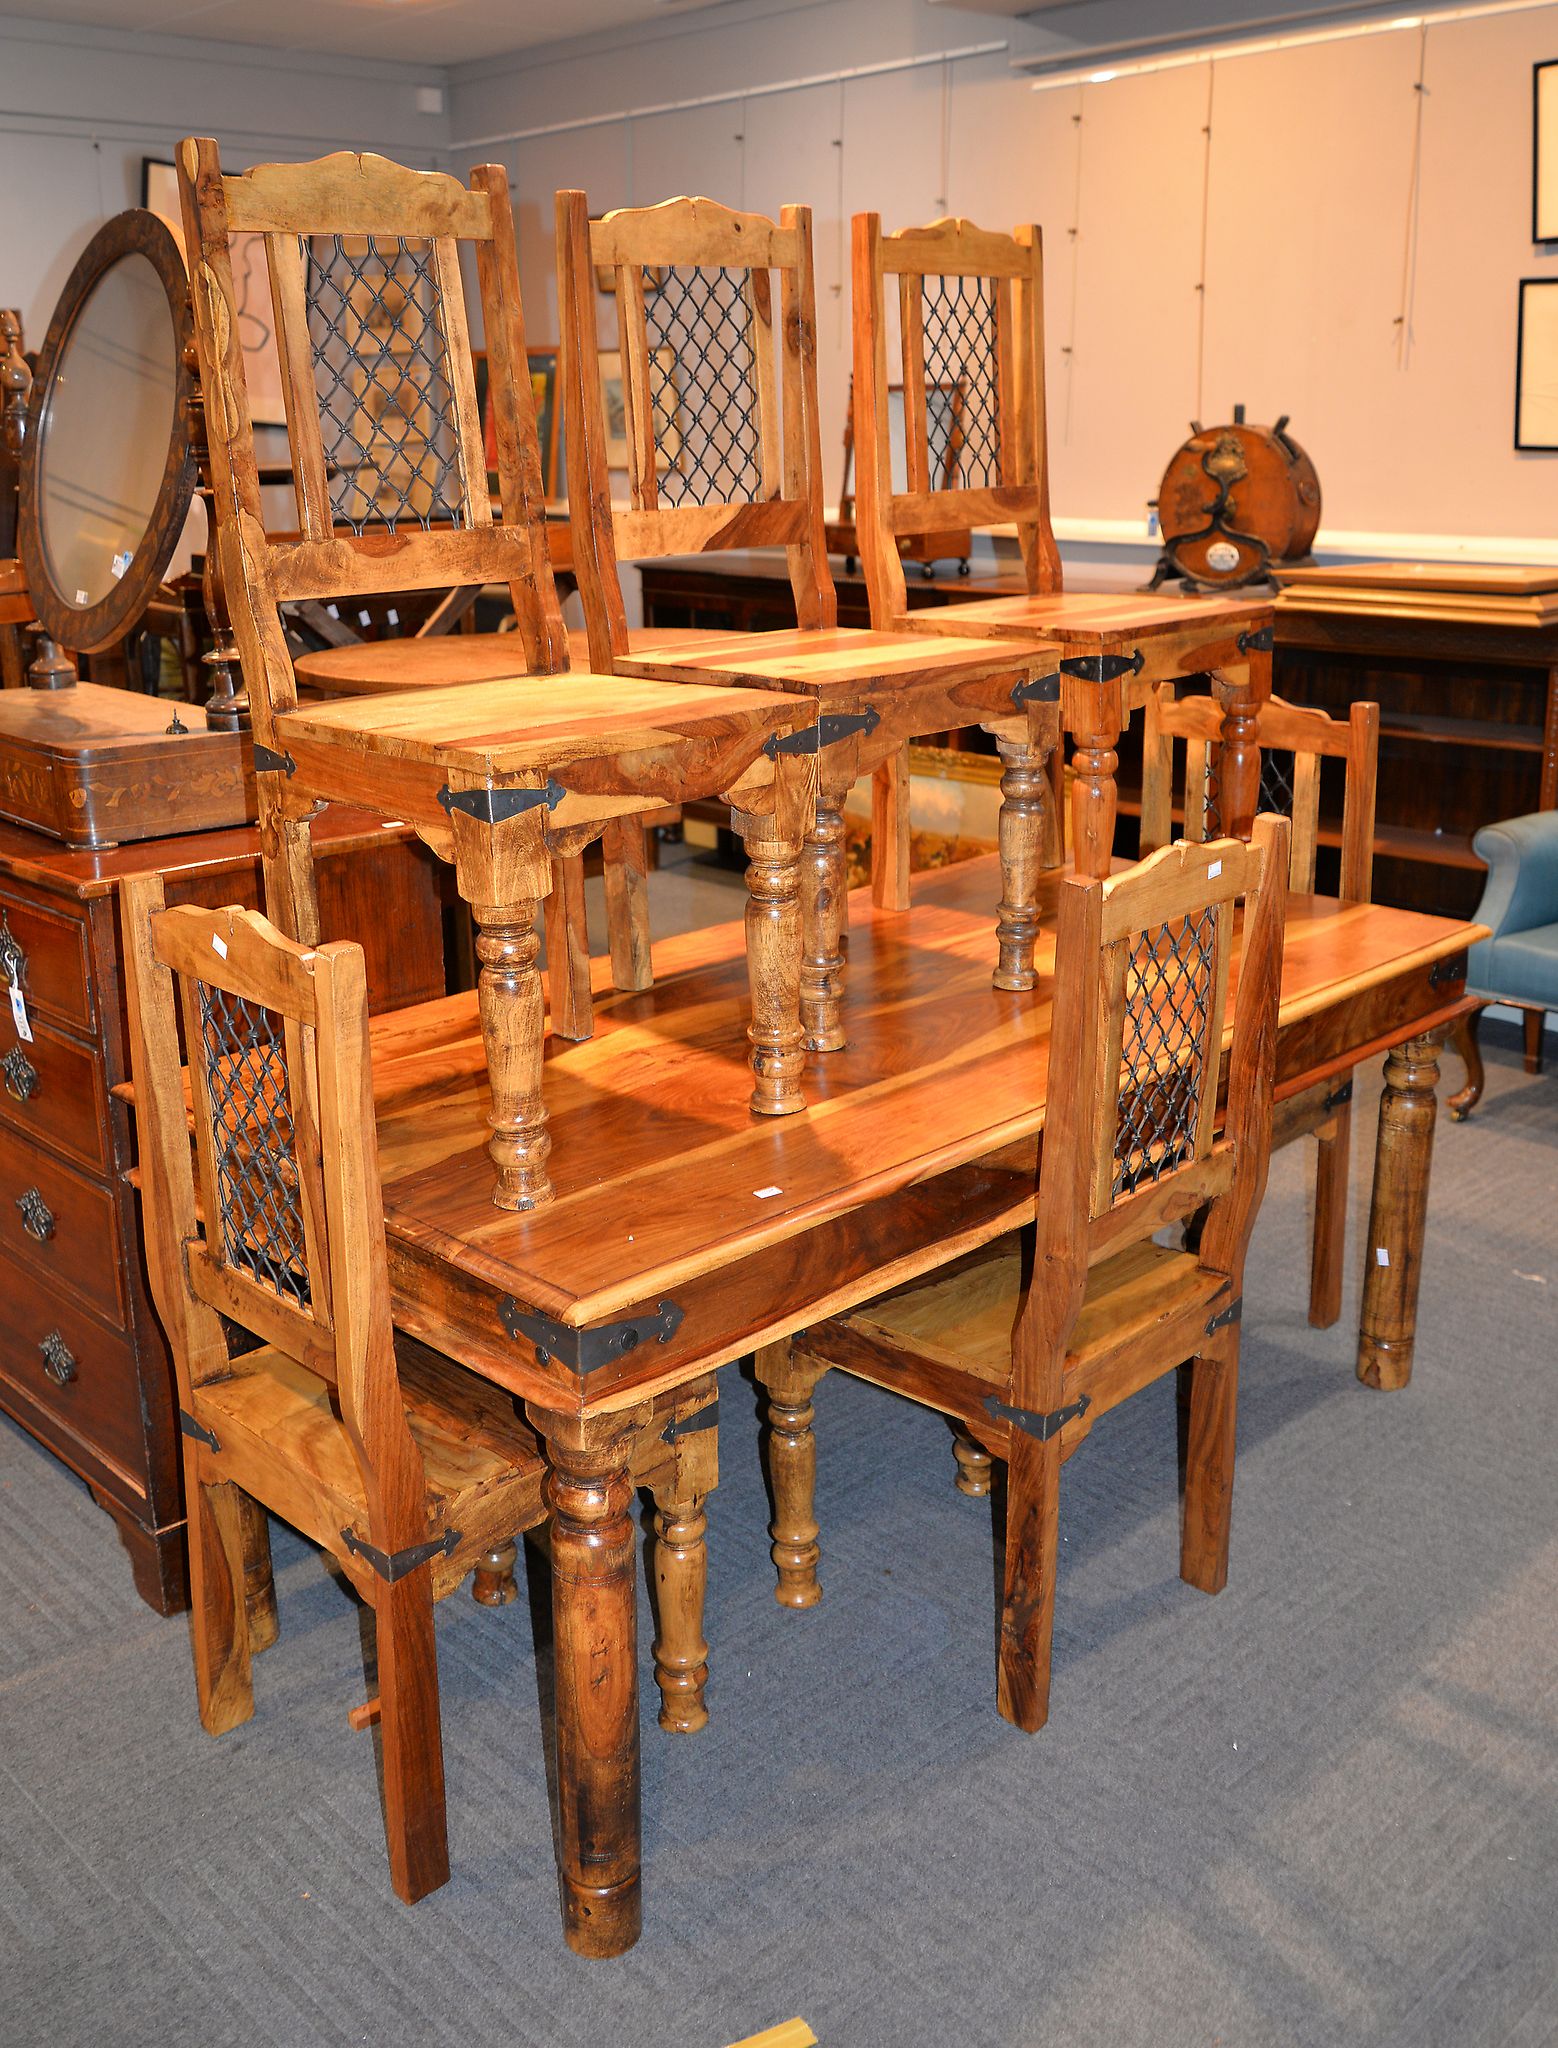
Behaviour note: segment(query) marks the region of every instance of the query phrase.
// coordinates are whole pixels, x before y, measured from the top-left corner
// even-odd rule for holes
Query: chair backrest
[[[1287,816],[1292,824],[1289,888],[1302,895],[1314,892],[1319,829],[1322,764],[1328,757],[1342,762],[1343,798],[1339,895],[1343,901],[1371,901],[1379,720],[1376,703],[1354,702],[1345,720],[1273,697],[1260,709],[1256,734],[1262,756],[1258,810]],[[1218,757],[1222,710],[1210,693],[1196,692],[1173,699],[1164,689],[1148,700],[1143,739],[1141,850],[1144,854],[1168,843],[1173,833],[1174,748],[1184,742],[1183,838],[1193,842],[1216,837],[1222,828],[1218,792]]]
[[[376,1505],[421,1502],[421,1467],[399,1402],[369,1061],[366,977],[362,949],[354,944],[297,947],[256,912],[164,906],[161,881],[154,876],[125,883],[122,900],[143,1209],[154,1299],[169,1336],[186,1409],[192,1387],[230,1372],[223,1317],[332,1382]],[[181,1012],[188,1055],[188,1107],[180,1074],[177,1015]]]
[[[591,663],[604,671],[628,646],[618,561],[754,546],[785,546],[799,623],[806,627],[836,624],[836,599],[826,555],[816,381],[815,306],[810,209],[785,206],[778,222],[699,198],[678,198],[650,208],[620,210],[591,222],[585,193],[561,190],[556,199],[568,480],[575,563],[589,627]],[[612,402],[631,502],[612,506],[596,285],[597,268],[613,275],[618,315],[621,382]]]
[[[1012,522],[1017,524],[1027,586],[1033,595],[1061,589],[1061,567],[1050,518],[1044,383],[1042,235],[1037,225],[997,234],[953,217],[884,235],[878,213],[861,213],[853,219],[853,313],[856,522],[876,622],[903,616],[906,605],[899,536]],[[900,383],[903,393],[906,476],[900,489],[892,473],[889,392]],[[887,279],[893,279],[898,315],[897,359],[889,356]]]
[[[1019,1383],[1062,1347],[1082,1304],[1089,1265],[1211,1205],[1201,1239],[1201,1263],[1239,1283],[1244,1248],[1264,1186],[1269,1149],[1289,827],[1282,817],[1258,817],[1252,839],[1174,844],[1107,881],[1068,877],[1061,883],[1049,1089],[1038,1196],[1036,1259],[1016,1332],[1015,1369]],[[1216,1127],[1235,906],[1243,902],[1241,953],[1222,1133]]]
[[[296,703],[295,682],[276,608],[291,601],[497,582],[509,585],[526,664],[539,673],[567,668],[567,644],[545,542],[541,473],[506,172],[493,165],[474,169],[469,189],[451,176],[405,168],[375,155],[341,153],[310,163],[264,165],[226,176],[214,140],[187,138],[177,153],[222,569],[259,742],[269,745],[271,715]],[[272,542],[265,532],[232,260],[234,235],[264,237],[299,534]],[[459,253],[462,243],[474,249],[489,367],[501,513],[493,515]]]

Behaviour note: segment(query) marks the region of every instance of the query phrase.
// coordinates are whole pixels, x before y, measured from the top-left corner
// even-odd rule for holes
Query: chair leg
[[[989,1498],[992,1491],[993,1457],[959,1424],[953,1423],[953,1449],[957,1466],[956,1487],[961,1493],[973,1498]]]
[[[1458,1019],[1452,1027],[1452,1041],[1465,1066],[1467,1083],[1460,1091],[1448,1098],[1447,1106],[1453,1120],[1464,1121],[1480,1100],[1485,1088],[1485,1071],[1478,1040],[1483,1011],[1479,1008]]]
[[[482,1554],[473,1572],[471,1586],[472,1598],[479,1604],[487,1606],[502,1606],[516,1601],[518,1592],[516,1577],[517,1545],[513,1538],[494,1545]]]
[[[250,1719],[253,1710],[249,1631],[244,1593],[244,1514],[241,1490],[230,1482],[209,1482],[201,1472],[198,1453],[191,1447],[185,1458],[191,1605],[190,1624],[200,1719],[208,1734],[217,1736]]]
[[[1045,1725],[1049,1711],[1056,1567],[1058,1555],[1058,1502],[1061,1445],[1058,1435],[1043,1442],[1014,1427],[1009,1451],[1004,1586],[998,1669],[998,1704],[1001,1715],[1023,1730],[1034,1733]]]
[[[250,1495],[240,1490],[243,1541],[245,1602],[250,1652],[256,1655],[273,1646],[278,1638],[279,1628],[272,1564],[268,1516],[262,1505]]]
[[[1239,1353],[1235,1333],[1222,1351],[1197,1355],[1188,1366],[1188,1409],[1182,1511],[1181,1578],[1209,1595],[1221,1591],[1227,1579],[1234,1473]]]
[[[774,1512],[770,1525],[771,1553],[777,1572],[775,1599],[784,1606],[801,1610],[818,1604],[823,1594],[816,1574],[820,1553],[814,1507],[816,1464],[812,1394],[827,1368],[819,1364],[797,1362],[788,1341],[761,1348],[755,1356],[755,1373],[766,1394],[767,1446]]]
[[[1332,1327],[1341,1314],[1345,1258],[1350,1151],[1351,1103],[1341,1103],[1334,1111],[1329,1132],[1321,1132],[1317,1149],[1315,1206],[1308,1321],[1316,1328]]]
[[[638,816],[614,818],[603,835],[602,850],[609,938],[614,984],[620,990],[646,990],[653,986],[653,976],[648,903],[648,856],[645,827]]]
[[[593,1033],[593,1018],[589,942],[582,854],[553,861],[553,889],[545,901],[544,912],[548,967],[547,988],[550,1025],[555,1036],[572,1041],[587,1040]]]
[[[1527,1009],[1523,1015],[1524,1068],[1527,1074],[1537,1075],[1543,1071],[1544,1056],[1543,1049],[1546,1012],[1540,1009]]]
[[[907,744],[876,768],[871,781],[872,843],[871,889],[873,902],[879,909],[898,911],[910,908],[910,865],[911,843],[910,804],[911,787]]]
[[[449,1870],[439,1692],[430,1569],[424,1565],[406,1578],[375,1590],[385,1829],[392,1881],[396,1894],[409,1905],[448,1882]]]

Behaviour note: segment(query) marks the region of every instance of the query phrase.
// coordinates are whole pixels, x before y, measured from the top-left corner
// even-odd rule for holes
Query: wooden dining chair
[[[777,220],[689,197],[591,218],[583,191],[557,193],[557,246],[573,563],[585,612],[590,666],[621,674],[807,693],[815,707],[816,810],[803,861],[803,1020],[810,1050],[842,1047],[843,930],[847,906],[842,805],[851,784],[912,739],[978,724],[994,736],[1005,767],[999,837],[1003,865],[994,985],[1014,991],[1033,987],[1034,897],[1040,866],[1055,863],[1044,769],[1059,736],[1055,695],[1032,687],[1055,670],[1055,648],[1041,635],[986,638],[841,628],[826,549],[816,375],[816,309],[810,208],[785,206]],[[797,627],[756,633],[629,627],[620,574],[622,563],[743,548],[784,547]],[[872,872],[894,877],[890,895],[902,907],[908,903],[908,837],[895,816],[873,831]],[[620,446],[608,431],[597,277],[612,276],[618,327],[612,405],[621,412]],[[624,467],[623,502],[613,501],[611,469]]]
[[[1188,1415],[1180,1575],[1209,1594],[1227,1579],[1244,1256],[1267,1177],[1290,824],[1261,816],[1248,843],[1233,839],[1169,846],[1107,882],[1069,877],[1061,883],[1052,1032],[1034,1039],[1035,1088],[1046,1096],[1034,1229],[1013,1232],[757,1354],[758,1378],[768,1387],[775,1496],[774,1552],[782,1604],[805,1605],[818,1598],[807,1401],[818,1377],[836,1367],[948,1414],[966,1442],[1006,1464],[1005,1563],[997,1697],[1003,1716],[1031,1732],[1047,1719],[1058,1534],[1059,1469],[1111,1408],[1174,1368],[1186,1366]],[[1224,1127],[1215,1133],[1236,906],[1244,906]],[[1197,1251],[1159,1245],[1156,1233],[1205,1208]]]
[[[853,302],[856,522],[874,626],[930,634],[1042,635],[1058,642],[1062,721],[1075,740],[1072,815],[1076,866],[1087,874],[1107,874],[1116,819],[1115,743],[1128,718],[1166,680],[1210,672],[1223,712],[1227,829],[1247,837],[1257,809],[1258,764],[1253,717],[1270,689],[1272,614],[1270,602],[1066,593],[1051,516],[1044,369],[1042,236],[1036,225],[998,234],[958,218],[884,234],[877,212],[853,219]],[[1026,594],[910,612],[898,539],[953,527],[980,529],[1015,523]],[[894,476],[888,406],[890,387],[902,384],[906,474]],[[896,761],[878,794],[880,804],[907,802],[907,784]],[[896,353],[889,348],[888,289],[896,301]]]
[[[1357,701],[1344,720],[1273,697],[1260,709],[1260,809],[1289,817],[1292,827],[1288,887],[1297,895],[1315,892],[1322,778],[1327,760],[1338,763],[1342,800],[1338,896],[1342,902],[1371,902],[1379,723],[1378,705]],[[1145,854],[1171,841],[1177,812],[1186,841],[1206,840],[1223,830],[1220,778],[1221,709],[1205,691],[1171,697],[1166,688],[1147,705],[1144,728],[1140,851]],[[1277,1102],[1272,1143],[1278,1147],[1310,1135],[1317,1140],[1316,1185],[1308,1321],[1327,1328],[1340,1317],[1345,1262],[1353,1074],[1347,1070]],[[1182,747],[1183,771],[1176,779],[1176,759]],[[1183,791],[1182,805],[1175,805],[1175,786]]]
[[[381,1727],[385,1827],[394,1890],[410,1903],[447,1881],[449,1869],[433,1605],[475,1571],[489,1605],[512,1599],[515,1537],[546,1521],[544,1453],[509,1395],[393,1329],[372,1095],[364,953],[348,942],[303,949],[247,909],[166,908],[156,875],[122,885],[128,1007],[149,1277],[177,1376],[189,1537],[192,1643],[201,1722],[219,1736],[252,1716],[251,1654],[274,1640],[274,1625],[253,1631],[244,1586],[270,1510],[318,1545],[375,1614],[378,1694],[352,1720]],[[664,1727],[690,1731],[704,1725],[702,1501],[716,1481],[714,1432],[698,1419],[714,1400],[709,1380],[667,1405],[663,1430],[646,1434],[633,1476],[655,1495],[660,1626],[654,1649]],[[187,1101],[180,1070],[179,1019],[189,1053]]]

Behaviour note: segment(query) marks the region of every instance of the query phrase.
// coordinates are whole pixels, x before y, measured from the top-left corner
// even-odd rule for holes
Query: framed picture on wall
[[[281,368],[276,344],[271,296],[263,235],[239,232],[231,237],[231,255],[238,325],[252,419],[255,426],[284,426],[286,421]],[[182,251],[184,240],[176,170],[172,161],[142,158],[141,205],[166,223]]]
[[[625,470],[631,466],[622,362],[620,350],[600,351],[600,373],[606,434],[605,447],[607,468]],[[653,402],[656,413],[656,443],[658,466],[662,471],[675,470],[680,458],[680,446],[674,350],[665,345],[652,352],[659,373],[658,386]]]
[[[1527,278],[1520,281],[1517,357],[1515,446],[1518,450],[1558,452],[1558,278]]]
[[[1558,242],[1558,59],[1536,64],[1533,68],[1533,166],[1532,239],[1537,242]]]
[[[540,451],[544,497],[550,500],[561,496],[563,463],[558,378],[558,350],[556,346],[533,346],[526,348]]]

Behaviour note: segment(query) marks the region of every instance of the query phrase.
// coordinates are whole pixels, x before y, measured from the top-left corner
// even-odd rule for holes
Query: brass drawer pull
[[[47,1242],[55,1233],[55,1218],[37,1187],[32,1187],[16,1200],[16,1206],[21,1213],[23,1228],[40,1243]]]
[[[0,1063],[6,1089],[16,1101],[25,1103],[38,1091],[40,1084],[36,1070],[19,1046],[13,1046]]]
[[[38,1346],[43,1358],[43,1370],[49,1378],[62,1387],[74,1379],[77,1373],[77,1363],[57,1328],[50,1332]]]
[[[25,983],[27,967],[27,957],[24,949],[10,931],[7,912],[0,911],[0,975],[20,988]]]

